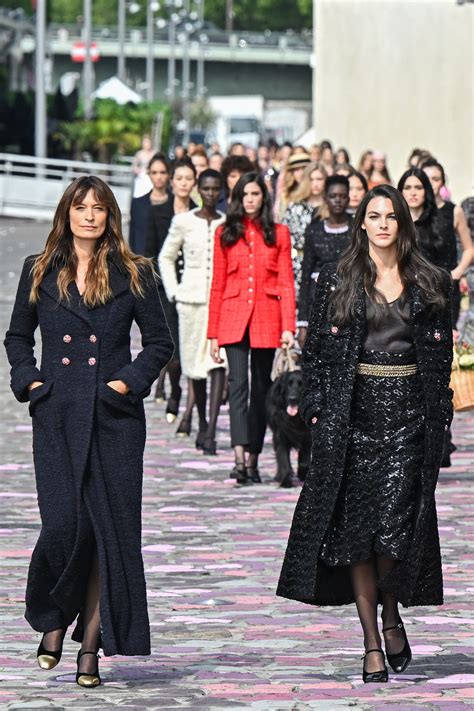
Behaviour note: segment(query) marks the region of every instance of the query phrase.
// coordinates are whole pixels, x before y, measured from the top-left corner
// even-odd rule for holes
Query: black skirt
[[[328,566],[348,565],[367,560],[375,553],[397,560],[403,559],[413,532],[415,506],[421,478],[421,468],[424,457],[424,400],[419,374],[396,377],[357,375],[351,412],[351,433],[345,461],[344,475],[335,510],[320,551],[320,558]],[[367,351],[361,353],[360,362],[381,365],[406,365],[415,363],[414,353],[388,353]]]

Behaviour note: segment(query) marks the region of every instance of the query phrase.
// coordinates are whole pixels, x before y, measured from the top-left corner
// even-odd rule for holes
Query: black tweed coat
[[[5,345],[11,366],[11,389],[20,402],[28,401],[33,427],[33,449],[38,498],[42,527],[30,564],[26,596],[26,618],[35,630],[44,632],[71,624],[79,616],[73,638],[82,640],[82,610],[92,553],[97,547],[100,572],[100,601],[102,644],[105,654],[144,655],[150,653],[150,644],[144,573],[141,552],[141,510],[143,455],[146,434],[143,400],[160,371],[172,355],[173,347],[154,279],[150,273],[143,277],[145,297],[135,297],[130,288],[128,275],[113,261],[109,261],[109,278],[114,297],[104,306],[89,310],[80,302],[77,288],[69,304],[59,300],[56,269],[49,270],[41,283],[39,301],[33,306],[28,301],[31,284],[30,272],[33,258],[29,257],[24,264]],[[130,349],[130,330],[134,319],[141,330],[142,350],[132,362]],[[37,367],[34,355],[34,334],[39,325],[41,333],[42,351],[41,367]],[[110,388],[107,381],[122,379],[131,389],[128,395],[122,395]],[[43,381],[42,385],[28,392],[31,381]]]
[[[345,456],[350,433],[350,410],[358,359],[365,332],[365,301],[363,287],[360,283],[356,307],[356,317],[350,325],[333,330],[327,318],[328,299],[337,282],[335,264],[324,267],[319,276],[303,359],[304,392],[300,412],[312,431],[312,463],[296,508],[277,591],[277,595],[315,605],[343,605],[354,601],[348,566],[328,567],[318,559],[320,547],[332,516],[343,477]],[[425,307],[420,289],[412,288],[409,295],[415,352],[426,402],[425,435],[425,454],[417,500],[414,533],[405,559],[397,564],[391,573],[379,582],[381,590],[394,592],[403,606],[441,604],[443,600],[441,565],[435,501],[434,496],[442,454],[444,436],[452,418],[452,392],[449,387],[452,352],[452,335],[449,300],[450,286],[446,279],[447,307],[435,314]],[[316,426],[310,424],[313,416],[319,417]]]

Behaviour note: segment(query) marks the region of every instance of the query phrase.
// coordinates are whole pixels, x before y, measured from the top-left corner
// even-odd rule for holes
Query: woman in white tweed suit
[[[207,338],[208,308],[213,266],[214,235],[218,226],[224,222],[225,216],[215,209],[222,186],[222,178],[218,172],[209,169],[202,172],[198,180],[198,190],[202,200],[202,207],[175,216],[159,256],[159,266],[167,298],[176,302],[179,320],[180,359],[183,373],[192,379],[199,417],[199,430],[195,446],[206,454],[216,454],[215,430],[225,381],[225,364],[216,364],[210,357]],[[184,266],[181,283],[177,282],[175,264],[179,250],[183,252]],[[209,420],[206,419],[206,389],[208,372],[211,376]]]

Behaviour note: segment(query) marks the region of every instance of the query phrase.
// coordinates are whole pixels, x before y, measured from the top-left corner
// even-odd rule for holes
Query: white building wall
[[[315,35],[314,114],[317,140],[330,139],[337,146],[347,146],[351,153],[352,163],[357,164],[361,153],[368,148],[383,150],[388,155],[388,166],[395,183],[406,167],[408,156],[413,146],[428,149],[444,165],[455,202],[474,194],[473,147],[473,28],[474,6],[470,1],[460,5],[454,0],[315,0]]]

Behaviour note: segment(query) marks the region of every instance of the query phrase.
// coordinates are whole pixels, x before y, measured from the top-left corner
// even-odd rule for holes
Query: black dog
[[[275,380],[267,394],[266,407],[268,423],[273,433],[273,442],[277,463],[277,471],[275,479],[283,487],[287,488],[292,486],[293,469],[291,465],[290,456],[291,449],[298,449],[298,478],[303,482],[309,469],[311,450],[311,434],[300,415],[298,409],[302,388],[302,378],[301,371],[295,370],[285,372]]]

